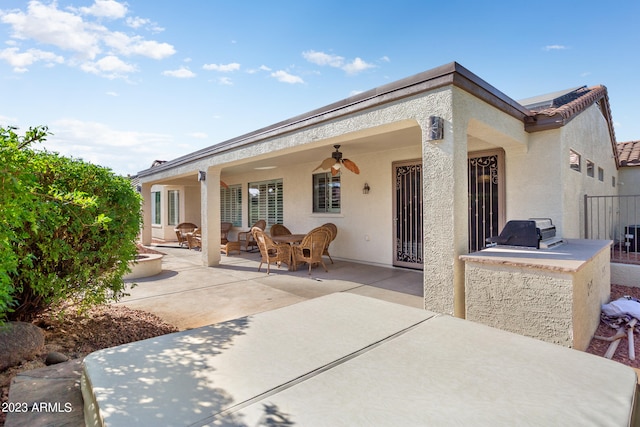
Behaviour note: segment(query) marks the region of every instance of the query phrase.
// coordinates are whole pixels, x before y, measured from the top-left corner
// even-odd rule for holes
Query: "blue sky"
[[[639,89],[640,1],[622,0],[606,3],[587,0],[546,3],[503,1],[412,1],[406,0],[357,2],[327,0],[312,2],[297,1],[133,0],[37,0],[27,1],[1,0],[0,5],[0,88],[4,97],[0,107],[0,126],[18,126],[22,131],[34,125],[47,125],[52,133],[45,148],[108,167],[120,174],[134,174],[149,167],[155,159],[168,160],[286,119],[364,91],[454,61],[456,61],[515,100],[579,86],[600,84],[607,85],[618,142],[640,139]]]

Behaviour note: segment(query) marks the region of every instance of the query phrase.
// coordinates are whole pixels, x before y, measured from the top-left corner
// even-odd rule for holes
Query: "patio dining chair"
[[[289,266],[291,263],[291,248],[289,244],[285,243],[275,243],[263,230],[258,227],[252,227],[252,233],[261,254],[261,261],[257,271],[260,271],[263,263],[267,263],[267,274],[270,274],[270,265],[273,261],[279,267],[283,262]]]
[[[174,230],[178,239],[178,243],[180,247],[189,245],[187,234],[193,232],[198,228],[194,223],[185,222],[177,225]]]
[[[332,241],[336,239],[337,233],[337,227],[335,224],[331,223],[326,223],[321,227],[325,227],[330,234],[330,238],[327,244],[323,253],[323,255],[325,255],[329,257],[332,264],[334,263],[331,256],[329,252],[329,247]]]
[[[274,224],[270,229],[270,236],[288,235],[292,234],[290,230],[285,226],[281,224]]]
[[[244,250],[247,251],[249,250],[249,247],[257,247],[257,244],[253,236],[252,231],[255,226],[263,231],[264,231],[266,227],[266,220],[259,220],[253,225],[249,231],[238,232],[238,240],[242,245],[244,241]]]
[[[226,256],[229,256],[229,253],[233,251],[238,251],[240,254],[240,241],[235,241],[229,240],[229,233],[233,225],[232,223],[228,222],[221,222],[221,242],[220,246],[221,252],[225,253]]]
[[[292,247],[292,251],[293,264],[297,266],[298,263],[307,263],[309,267],[309,276],[311,273],[311,267],[315,264],[321,264],[326,272],[328,272],[327,268],[323,261],[322,256],[330,238],[330,232],[324,227],[317,227],[308,233],[303,239],[299,245]]]

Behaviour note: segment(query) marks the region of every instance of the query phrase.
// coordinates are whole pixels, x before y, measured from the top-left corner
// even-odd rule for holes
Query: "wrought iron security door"
[[[499,150],[490,152],[470,153],[468,160],[469,216],[469,252],[479,251],[485,247],[485,238],[493,236],[497,236],[504,225],[504,199],[503,152]]]
[[[418,269],[422,269],[423,263],[423,215],[422,176],[422,163],[420,159],[415,161],[393,163],[394,179],[394,186],[393,199],[395,224],[394,225],[394,265]]]

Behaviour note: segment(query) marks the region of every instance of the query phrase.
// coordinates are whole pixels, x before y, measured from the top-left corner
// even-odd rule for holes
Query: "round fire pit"
[[[153,276],[159,274],[162,270],[162,254],[139,254],[135,261],[130,261],[129,266],[132,271],[122,278],[126,280],[143,278]]]

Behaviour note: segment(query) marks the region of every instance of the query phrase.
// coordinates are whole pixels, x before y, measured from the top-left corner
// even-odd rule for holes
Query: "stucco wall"
[[[640,166],[634,166],[632,167],[624,167],[620,168],[618,172],[619,183],[619,195],[640,195]]]
[[[563,221],[562,236],[569,238],[584,238],[584,207],[583,198],[585,194],[593,196],[617,194],[618,189],[612,185],[612,175],[618,183],[618,174],[606,122],[599,108],[594,104],[579,115],[561,129],[561,139],[562,149],[559,154],[560,163],[559,167],[562,174],[562,181],[564,185],[562,189],[562,197]],[[580,173],[569,168],[569,149],[573,149],[581,155],[582,167]],[[594,163],[594,176],[590,177],[587,173],[587,159]],[[603,169],[604,173],[603,182],[598,179],[598,167]]]
[[[583,195],[616,195],[616,188],[612,186],[612,176],[618,177],[606,121],[597,106],[592,106],[561,128],[529,134],[528,148],[524,151],[519,147],[505,147],[506,166],[506,199],[507,219],[526,219],[532,217],[550,217],[556,227],[557,235],[568,238],[584,238]],[[570,148],[582,155],[582,172],[571,170],[569,163],[569,152]],[[586,163],[587,159],[594,163],[594,177],[588,177]],[[603,182],[598,179],[598,167],[603,169]]]
[[[284,194],[283,204],[284,216],[284,223],[293,233],[304,233],[327,222],[335,223],[338,228],[338,234],[331,247],[332,257],[391,266],[393,259],[392,222],[392,163],[399,160],[420,159],[420,130],[416,127],[414,138],[415,146],[399,149],[394,149],[357,156],[348,155],[350,159],[360,166],[361,173],[357,175],[347,171],[341,172],[341,212],[334,214],[312,213],[312,176],[321,159],[315,162],[293,165],[289,167],[248,173],[240,175],[225,175],[225,182],[230,185],[243,184],[243,230],[249,226],[247,216],[247,182],[282,179]],[[366,181],[372,190],[366,195],[361,192]],[[389,146],[393,147],[393,140],[389,140]]]
[[[600,322],[600,309],[602,304],[608,301],[610,293],[610,241],[578,240],[545,252],[532,251],[529,256],[517,251],[509,255],[507,250],[502,258],[490,249],[465,257],[466,295],[466,319],[552,343],[582,350],[586,349]]]
[[[552,273],[518,267],[494,266],[466,262],[466,286],[467,304],[466,319],[526,336],[569,347],[573,344],[572,328],[573,282],[570,274]]]

